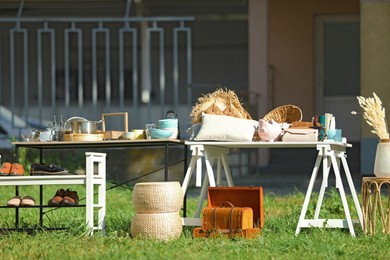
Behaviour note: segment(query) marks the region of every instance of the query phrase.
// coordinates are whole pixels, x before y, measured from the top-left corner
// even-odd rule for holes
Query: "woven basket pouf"
[[[137,213],[147,214],[152,213],[162,213],[179,212],[183,204],[183,192],[179,182],[146,182],[142,183],[137,183],[134,187],[133,191],[132,198],[133,205]]]
[[[167,240],[176,239],[180,237],[182,232],[182,220],[178,212],[173,212],[171,213],[145,214],[136,214],[133,218],[131,224],[131,229],[130,233],[133,238],[137,237],[147,239],[152,239]]]

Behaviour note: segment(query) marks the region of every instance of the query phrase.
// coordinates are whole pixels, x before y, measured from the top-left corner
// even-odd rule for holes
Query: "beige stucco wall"
[[[379,2],[375,1],[362,1],[361,8],[361,94],[366,97],[371,96],[374,91],[381,99],[385,108],[387,108],[387,118],[389,118],[390,104],[390,1]],[[363,122],[362,127],[362,137],[373,137],[373,134],[369,132],[373,129]]]
[[[269,14],[269,64],[273,69],[273,77],[269,77],[273,84],[273,106],[277,106],[285,104],[294,104],[299,106],[303,110],[304,120],[310,120],[315,111],[314,60],[314,41],[315,37],[314,26],[314,19],[316,15],[347,14],[359,14],[359,0],[292,0],[288,1],[282,0],[268,0]]]

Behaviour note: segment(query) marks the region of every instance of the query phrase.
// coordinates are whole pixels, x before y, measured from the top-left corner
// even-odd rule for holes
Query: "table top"
[[[334,142],[283,142],[279,141],[273,142],[265,142],[261,141],[253,142],[239,142],[207,141],[194,141],[175,139],[147,139],[131,140],[118,139],[114,140],[90,141],[63,141],[31,142],[26,142],[24,141],[11,143],[17,147],[24,147],[40,149],[72,148],[109,147],[153,146],[172,145],[186,145],[190,146],[195,145],[200,145],[229,148],[314,148],[323,145],[328,145],[334,148],[343,148],[352,147],[350,143]]]
[[[389,182],[390,180],[390,176],[386,177],[378,177],[375,176],[371,177],[363,177],[362,180],[364,182],[379,182],[377,183],[384,182]]]
[[[310,142],[281,142],[283,141],[267,142],[260,141],[252,142],[231,142],[209,141],[185,141],[185,145],[190,145],[188,146],[196,145],[200,145],[220,147],[229,148],[314,148],[323,145],[328,145],[332,147],[339,148],[343,148],[352,147],[352,145],[348,143],[330,141]]]
[[[24,147],[42,149],[68,148],[85,148],[96,147],[98,148],[113,147],[150,146],[175,145],[184,145],[184,141],[177,139],[147,139],[131,140],[118,139],[114,140],[90,141],[63,141],[31,142],[11,142],[16,147]]]

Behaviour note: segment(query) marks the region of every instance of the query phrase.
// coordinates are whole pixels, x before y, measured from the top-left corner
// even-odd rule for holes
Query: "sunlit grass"
[[[20,222],[23,226],[36,227],[36,231],[31,233],[23,232],[3,232],[0,236],[0,259],[134,259],[314,259],[332,259],[336,258],[351,259],[388,259],[390,255],[388,248],[390,241],[390,236],[379,232],[373,236],[364,236],[359,226],[355,226],[357,238],[351,237],[348,230],[334,229],[303,229],[299,235],[295,237],[295,230],[304,198],[304,194],[298,192],[285,196],[280,196],[265,194],[264,198],[265,220],[265,225],[259,238],[250,240],[238,238],[233,240],[225,238],[211,239],[193,239],[191,228],[185,227],[181,236],[178,240],[166,241],[135,239],[130,237],[130,224],[135,213],[131,201],[131,189],[121,187],[107,190],[107,215],[106,220],[107,232],[105,237],[97,231],[93,237],[85,236],[85,208],[61,208],[44,214],[44,226],[53,227],[64,227],[66,230],[46,231],[37,226],[39,222],[39,209],[20,209]],[[342,207],[337,191],[333,189],[325,199],[321,214],[344,218]],[[1,208],[0,228],[13,227],[15,220],[15,209]],[[1,187],[0,201],[3,206],[16,190],[12,187]],[[20,187],[20,195],[31,195],[38,199],[39,191],[38,187]],[[44,190],[44,201],[47,202],[61,186],[46,186]],[[190,197],[187,204],[189,216],[193,216],[197,203],[196,197]],[[81,199],[85,197],[84,187],[80,186],[61,187],[71,188],[79,193]],[[315,203],[310,203],[308,214],[313,214],[315,209]],[[348,198],[351,206],[353,200]],[[357,213],[353,212],[354,219]],[[313,194],[314,199],[318,194]],[[86,202],[81,200],[81,205]]]

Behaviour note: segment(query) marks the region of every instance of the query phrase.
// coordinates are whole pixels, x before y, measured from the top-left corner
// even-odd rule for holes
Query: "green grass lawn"
[[[115,188],[107,191],[107,214],[106,218],[107,232],[105,237],[96,231],[94,237],[85,236],[85,213],[84,208],[64,208],[46,213],[44,217],[44,225],[50,227],[63,227],[68,229],[52,231],[43,230],[38,227],[36,232],[4,232],[0,234],[0,259],[144,259],[332,259],[336,258],[351,259],[390,259],[390,236],[379,233],[373,236],[364,236],[359,226],[355,226],[357,237],[351,237],[348,230],[334,229],[303,229],[298,236],[294,235],[304,196],[301,192],[286,196],[276,196],[265,193],[265,225],[260,237],[252,240],[219,238],[213,239],[193,239],[191,228],[185,227],[181,236],[178,240],[164,241],[134,239],[130,237],[130,226],[134,211],[131,201],[131,190],[124,188]],[[328,216],[343,217],[342,205],[335,190],[325,199],[322,212]],[[26,227],[36,226],[39,222],[39,209],[20,209],[20,225]],[[14,227],[15,209],[1,208],[0,228]],[[14,195],[14,187],[0,187],[0,204],[5,205],[7,200]],[[38,187],[31,187],[25,186],[20,188],[21,195],[31,195],[38,199]],[[44,201],[49,200],[54,194],[57,188],[67,188],[69,187],[46,186],[44,190]],[[196,198],[188,198],[188,215],[193,216],[196,206]],[[78,191],[81,198],[85,196],[83,186],[72,186],[73,190]],[[310,205],[308,214],[313,214],[315,205]],[[352,218],[357,219],[356,212]]]

